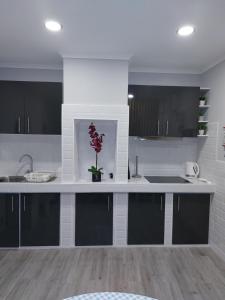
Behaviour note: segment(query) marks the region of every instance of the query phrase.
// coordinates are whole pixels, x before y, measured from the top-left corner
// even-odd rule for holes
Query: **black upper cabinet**
[[[0,81],[0,133],[4,133],[15,134],[24,133],[24,105],[25,105],[23,93],[23,85],[18,82]]]
[[[60,194],[50,193],[44,194],[40,194],[37,193],[33,194],[21,194],[21,246],[58,246],[59,244],[60,205]]]
[[[165,194],[137,193],[129,193],[128,218],[128,245],[149,244],[164,244],[164,226],[165,204]]]
[[[0,103],[1,107],[0,112],[0,133],[10,133],[33,134],[61,134],[61,115],[62,93],[62,83],[42,82],[24,82],[0,81]]]
[[[86,193],[80,194],[76,194],[76,199],[75,238],[75,245],[79,246],[102,245],[112,245],[113,219],[113,194],[103,193]]]
[[[35,134],[61,134],[61,115],[62,93],[62,85],[59,83],[33,82],[31,83],[26,83],[25,110],[25,127],[26,133]]]
[[[160,105],[160,98],[152,87],[148,86],[129,86],[129,93],[135,95],[133,99],[129,100],[130,112],[130,136],[157,136],[161,134],[159,131],[159,119],[162,118],[162,105]]]
[[[198,87],[178,87],[154,86],[132,85],[129,88],[129,93],[135,95],[133,99],[129,100],[130,112],[130,136],[134,136],[173,137],[195,137],[197,133],[198,105],[198,101],[200,90]]]
[[[0,194],[0,247],[18,247],[19,245],[19,195],[17,194]]]
[[[210,199],[210,194],[174,194],[173,217],[173,244],[208,244],[209,215]]]

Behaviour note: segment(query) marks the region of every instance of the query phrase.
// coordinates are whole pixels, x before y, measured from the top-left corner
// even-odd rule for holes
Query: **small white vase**
[[[199,121],[204,121],[204,116],[199,116]]]
[[[205,131],[203,130],[199,130],[199,135],[205,135]]]
[[[205,106],[206,102],[205,100],[200,100],[200,104],[198,105],[202,106]]]

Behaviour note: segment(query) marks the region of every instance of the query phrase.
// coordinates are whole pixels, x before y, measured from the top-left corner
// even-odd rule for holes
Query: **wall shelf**
[[[206,87],[200,87],[200,91],[206,92],[210,91],[210,88]]]
[[[209,96],[210,88],[206,87],[200,87],[200,94],[199,101],[200,101],[198,106],[199,110],[198,131],[199,134],[196,136],[201,137],[208,137],[207,130],[208,132],[208,110],[210,107],[207,102]],[[205,134],[200,134],[200,133],[204,133]]]
[[[204,109],[209,108],[210,108],[210,105],[199,105],[199,108],[206,108]]]

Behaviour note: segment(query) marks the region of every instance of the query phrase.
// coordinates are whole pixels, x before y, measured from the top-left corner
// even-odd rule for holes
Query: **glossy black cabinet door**
[[[103,193],[87,193],[81,194],[77,193],[76,196],[76,207],[75,230],[75,245],[80,246],[103,245],[112,245],[113,229],[113,194]]]
[[[61,116],[62,94],[62,84],[53,82],[28,82],[0,81],[0,133],[27,134],[61,134]]]
[[[129,87],[129,93],[134,95],[134,98],[128,101],[130,109],[130,128],[129,132],[130,136],[153,137],[193,137],[197,135],[198,104],[198,98],[201,90],[197,87],[178,87],[131,85]]]
[[[173,244],[207,244],[208,242],[209,216],[210,200],[210,194],[174,194],[173,219]]]
[[[21,194],[21,246],[55,246],[59,245],[59,235],[60,213],[60,194],[55,194],[50,193],[44,194],[35,193],[33,194]]]
[[[164,244],[164,226],[165,204],[165,194],[138,193],[129,193],[128,218],[128,245],[149,244]]]
[[[62,83],[37,82],[25,83],[25,133],[30,134],[42,134],[61,135],[61,116],[62,94]]]
[[[18,247],[19,245],[19,195],[17,194],[0,194],[0,247]]]
[[[133,94],[134,98],[128,100],[130,111],[129,136],[157,136],[161,135],[159,125],[159,121],[162,116],[162,107],[160,98],[155,88],[151,86],[135,85],[130,85],[129,88],[129,94]]]
[[[24,104],[23,90],[19,82],[7,81],[0,81],[0,133],[17,134],[24,133]]]
[[[165,95],[163,103],[164,107],[163,126],[163,135],[170,137],[196,137],[197,135],[198,109],[200,89],[197,87],[164,87],[164,93]]]

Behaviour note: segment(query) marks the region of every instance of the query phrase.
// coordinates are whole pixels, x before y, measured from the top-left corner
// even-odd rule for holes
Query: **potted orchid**
[[[96,130],[96,128],[92,121],[89,127],[89,131],[88,132],[91,139],[90,144],[90,146],[94,149],[96,156],[95,162],[95,166],[90,166],[92,167],[87,170],[92,173],[92,181],[95,182],[100,182],[103,168],[98,168],[98,154],[101,152],[103,143],[103,138],[104,134],[99,134]]]

